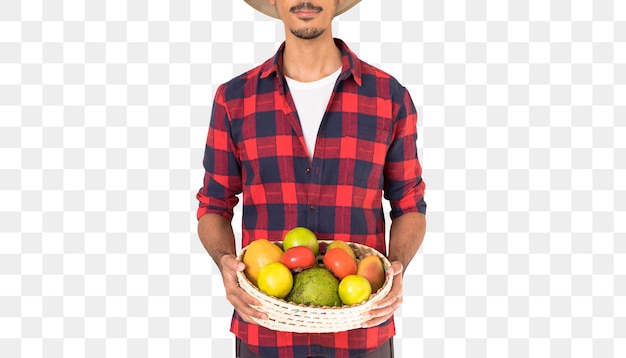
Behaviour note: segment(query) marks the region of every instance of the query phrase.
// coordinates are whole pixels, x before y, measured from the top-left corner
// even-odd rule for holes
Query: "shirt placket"
[[[307,221],[307,225],[311,230],[316,231],[318,230],[320,211],[319,205],[322,189],[322,174],[324,171],[324,166],[326,155],[326,147],[325,128],[328,121],[327,111],[334,99],[336,93],[339,80],[334,87],[326,109],[323,116],[314,148],[313,159],[311,163],[312,168],[310,174],[311,189],[309,193],[309,213]]]
[[[319,224],[319,208],[321,189],[323,167],[324,149],[322,145],[318,147],[319,137],[315,145],[315,152],[320,154],[316,157],[314,152],[312,161],[307,155],[307,168],[305,172],[308,190],[307,191],[308,204],[306,222],[306,227],[313,231],[317,231]],[[294,103],[288,99],[288,92],[285,86],[278,80],[279,89],[283,96],[284,102],[283,112],[289,122],[293,128],[298,137],[298,141],[302,147],[306,153],[306,146],[304,142],[304,136],[302,132],[302,127],[299,121],[296,108]],[[318,135],[323,137],[323,127],[326,120],[326,115],[324,114]],[[334,97],[334,89],[330,100]]]
[[[308,194],[309,203],[307,219],[307,227],[314,231],[318,231],[319,219],[319,200],[321,188],[321,168],[323,161],[319,159],[314,157],[312,164],[312,168],[309,174],[310,180],[310,190]]]
[[[338,89],[338,85],[341,80],[343,75],[340,75],[334,87],[322,119],[314,148],[313,160],[311,161],[312,167],[310,174],[311,179],[310,181],[312,190],[309,193],[309,213],[307,221],[308,226],[312,231],[317,231],[319,222],[320,210],[319,206],[322,188],[322,174],[324,171],[324,166],[326,155],[326,147],[325,128],[328,121],[327,111],[330,108]]]

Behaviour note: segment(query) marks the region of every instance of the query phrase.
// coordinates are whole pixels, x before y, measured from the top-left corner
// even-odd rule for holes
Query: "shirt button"
[[[310,208],[312,210],[316,210],[317,208],[317,206],[315,205],[311,205]]]
[[[310,168],[306,168],[305,170],[305,174],[306,172],[307,174],[311,172],[311,169]]]

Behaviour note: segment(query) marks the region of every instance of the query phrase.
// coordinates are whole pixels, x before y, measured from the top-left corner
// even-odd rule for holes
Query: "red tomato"
[[[311,249],[307,246],[295,246],[291,247],[284,252],[281,258],[281,262],[291,270],[301,270],[315,266],[316,260],[315,255]]]
[[[355,260],[342,248],[336,247],[326,251],[323,260],[324,265],[337,277],[341,280],[342,279],[347,276],[356,274],[357,270],[357,264]]]

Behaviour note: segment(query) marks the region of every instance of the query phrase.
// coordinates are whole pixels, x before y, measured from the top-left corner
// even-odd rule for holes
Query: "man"
[[[394,314],[402,302],[402,274],[422,243],[425,231],[424,185],[416,148],[417,114],[408,92],[391,76],[359,60],[342,41],[333,38],[331,23],[335,16],[353,7],[360,0],[317,0],[310,2],[295,0],[246,0],[252,7],[284,22],[285,40],[275,56],[259,66],[222,85],[216,92],[204,158],[204,184],[198,193],[198,231],[200,240],[221,271],[227,298],[234,307],[231,331],[237,336],[237,355],[243,357],[393,357]],[[340,333],[306,334],[273,331],[254,324],[251,318],[266,318],[265,314],[252,307],[260,304],[237,285],[236,272],[244,269],[245,265],[236,260],[236,247],[231,220],[240,192],[243,199],[242,246],[258,239],[281,240],[289,229],[299,226],[310,228],[321,239],[355,241],[386,253],[384,213],[382,207],[382,195],[390,202],[392,223],[390,231],[388,256],[392,264],[393,283],[391,293],[370,312],[370,319],[362,328]]]

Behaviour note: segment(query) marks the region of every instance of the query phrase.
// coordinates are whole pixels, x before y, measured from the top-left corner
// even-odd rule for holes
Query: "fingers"
[[[388,271],[393,277],[393,283],[392,288],[388,295],[380,301],[374,305],[373,309],[369,313],[370,320],[369,320],[362,325],[363,328],[376,326],[382,324],[393,316],[394,312],[400,308],[403,300],[402,291],[402,278],[403,266],[400,262],[394,261]]]
[[[372,310],[368,313],[370,319],[362,325],[363,328],[375,326],[382,324],[393,316],[394,312],[400,308],[402,303],[403,299],[401,294],[394,294],[393,289],[389,296],[377,303]]]
[[[231,301],[235,309],[244,320],[248,322],[253,322],[252,317],[260,320],[268,319],[267,314],[256,309],[252,306],[259,306],[260,304],[257,300],[250,296],[244,291],[240,289],[242,291],[240,296],[238,302]]]
[[[232,304],[235,309],[244,321],[252,323],[254,322],[251,318],[262,319],[268,319],[267,314],[264,313],[254,308],[254,306],[260,306],[260,302],[249,294],[239,286],[236,274],[237,271],[243,271],[245,268],[245,264],[236,259],[235,255],[224,255],[221,259],[222,271],[222,275],[225,287],[227,300]]]
[[[268,319],[267,314],[256,309],[255,307],[262,304],[255,298],[251,296],[245,291],[237,285],[233,286],[227,287],[226,296],[227,300],[232,304],[235,309],[244,320],[248,322],[252,322],[251,318],[262,319]]]

